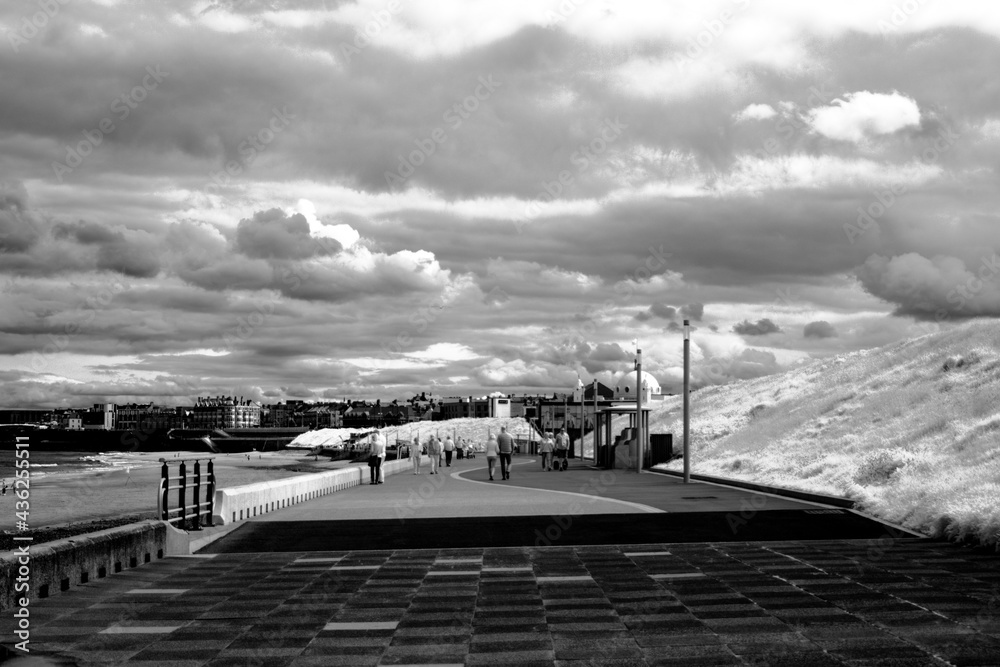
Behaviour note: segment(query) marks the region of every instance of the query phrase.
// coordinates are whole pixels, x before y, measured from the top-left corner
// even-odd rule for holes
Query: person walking
[[[443,446],[446,464],[447,467],[450,467],[451,465],[453,455],[456,448],[455,444],[451,436],[446,436]]]
[[[419,436],[414,436],[412,444],[410,448],[410,454],[412,461],[413,474],[418,475],[420,471],[422,448],[419,440]]]
[[[552,471],[552,458],[555,444],[551,430],[544,434],[542,439],[539,444],[539,453],[542,457],[542,471]]]
[[[385,458],[386,452],[386,441],[384,436],[379,431],[372,436],[369,458],[369,463],[371,478],[370,485],[383,484],[382,473],[382,464]]]
[[[437,474],[442,450],[440,441],[433,434],[429,436],[427,444],[427,452],[430,459],[430,474]]]
[[[496,435],[491,434],[485,446],[485,452],[488,468],[490,481],[494,481],[494,471],[498,456],[498,447]]]
[[[497,438],[502,477],[505,481],[510,478],[511,457],[514,450],[514,442],[512,437],[507,433],[506,426],[502,426],[501,431]]]
[[[570,440],[565,428],[562,428],[556,437],[555,442],[556,470],[566,471],[568,467],[567,457],[570,444]]]

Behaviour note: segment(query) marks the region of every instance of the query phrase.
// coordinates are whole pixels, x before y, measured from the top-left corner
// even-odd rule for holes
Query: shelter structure
[[[649,416],[651,409],[644,405],[641,410],[641,442],[637,442],[635,434],[637,409],[634,403],[621,403],[602,408],[597,411],[597,421],[594,433],[595,439],[595,465],[602,467],[609,468],[637,469],[636,462],[642,459],[649,450]],[[617,435],[613,434],[612,425],[615,416],[629,415],[630,426]]]

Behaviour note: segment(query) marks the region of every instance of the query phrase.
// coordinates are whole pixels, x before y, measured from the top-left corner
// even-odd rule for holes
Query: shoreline
[[[86,526],[93,522],[116,522],[126,517],[155,518],[161,474],[160,457],[170,462],[188,461],[189,479],[192,472],[192,459],[202,460],[202,484],[207,483],[205,459],[212,458],[217,488],[224,488],[341,468],[355,464],[348,461],[334,461],[309,455],[308,451],[280,450],[276,452],[251,454],[250,460],[243,454],[226,454],[206,456],[200,452],[176,452],[132,453],[128,458],[135,461],[135,465],[121,465],[109,470],[89,471],[50,472],[51,468],[43,468],[46,474],[30,478],[28,501],[28,529],[25,534],[45,534]],[[0,526],[7,537],[14,534],[18,498],[9,486],[8,493],[0,498]],[[171,465],[172,474],[176,474],[176,465]]]

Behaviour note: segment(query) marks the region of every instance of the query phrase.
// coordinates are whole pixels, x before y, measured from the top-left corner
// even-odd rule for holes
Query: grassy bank
[[[871,514],[930,535],[960,539],[970,537],[984,544],[1000,546],[1000,330],[993,323],[975,322],[953,329],[881,348],[833,357],[782,374],[700,390],[692,394],[691,446],[693,471],[853,498]],[[653,408],[650,431],[682,433],[681,397],[671,397]],[[676,461],[665,467],[681,469]]]

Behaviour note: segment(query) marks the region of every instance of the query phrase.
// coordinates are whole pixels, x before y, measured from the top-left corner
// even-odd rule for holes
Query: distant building
[[[481,398],[475,398],[471,396],[467,398],[456,397],[443,399],[439,410],[435,415],[435,419],[446,420],[458,418],[510,418],[524,415],[524,402],[515,400],[506,396],[493,396]]]
[[[116,405],[109,403],[103,403],[99,404],[94,404],[93,408],[80,414],[82,422],[82,428],[85,430],[113,430],[117,428],[116,421]]]
[[[45,422],[49,420],[51,414],[50,410],[41,409],[37,410],[33,409],[0,409],[0,424],[35,424]]]
[[[223,429],[260,427],[261,421],[261,404],[254,401],[246,400],[240,397],[217,396],[219,397],[198,397],[196,405],[192,408],[189,428],[200,429]]]
[[[302,426],[310,426],[314,428],[339,428],[343,426],[343,416],[342,412],[337,405],[323,404],[319,404],[308,407],[302,414]]]
[[[120,430],[167,430],[175,428],[185,428],[186,424],[184,408],[158,406],[153,403],[143,404],[133,404],[115,405],[115,429]]]

